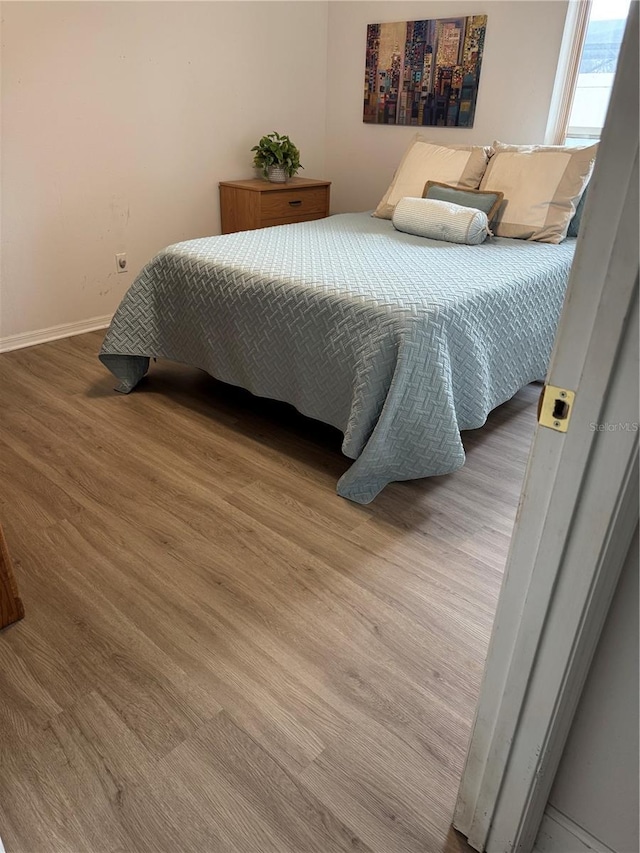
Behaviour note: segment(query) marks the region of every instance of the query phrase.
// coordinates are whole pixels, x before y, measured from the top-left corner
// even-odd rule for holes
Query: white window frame
[[[579,71],[592,5],[591,0],[570,0],[568,7],[556,79],[552,96],[549,118],[545,135],[545,144],[565,144],[571,110],[578,79]]]
[[[599,139],[603,128],[595,127],[573,128],[573,132],[569,136],[569,123],[578,82],[580,69],[592,8],[592,0],[569,0],[555,83],[550,106],[550,111],[544,140],[548,144],[566,145],[568,139],[591,139],[595,144]]]

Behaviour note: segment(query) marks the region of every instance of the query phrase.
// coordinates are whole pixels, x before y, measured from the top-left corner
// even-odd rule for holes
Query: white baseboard
[[[534,848],[533,853],[615,853],[612,850],[558,810],[548,804],[546,808]]]
[[[106,315],[101,317],[95,317],[87,320],[50,327],[32,332],[22,333],[0,338],[0,353],[11,351],[81,334],[106,328],[111,323],[112,315]]]

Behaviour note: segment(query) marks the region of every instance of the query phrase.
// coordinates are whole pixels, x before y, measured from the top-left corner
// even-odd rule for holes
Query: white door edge
[[[469,750],[453,822],[476,849],[499,853],[531,850],[572,717],[615,586],[626,547],[635,527],[629,516],[637,502],[637,483],[632,473],[637,462],[637,432],[600,432],[589,424],[637,421],[638,159],[638,7],[633,3],[608,116],[590,191],[552,361],[548,383],[578,392],[567,434],[539,427],[533,444],[503,584]],[[561,605],[571,608],[569,613],[558,612]]]

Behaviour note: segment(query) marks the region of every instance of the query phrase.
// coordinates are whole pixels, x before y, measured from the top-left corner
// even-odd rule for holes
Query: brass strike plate
[[[561,432],[567,432],[575,397],[575,392],[568,389],[547,385],[542,392],[539,405],[538,418],[538,423],[542,426]]]

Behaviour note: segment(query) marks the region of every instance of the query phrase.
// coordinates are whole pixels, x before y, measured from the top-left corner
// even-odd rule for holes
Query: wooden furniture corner
[[[20,620],[24,617],[24,609],[22,601],[19,595],[11,562],[3,532],[0,527],[0,629]]]

